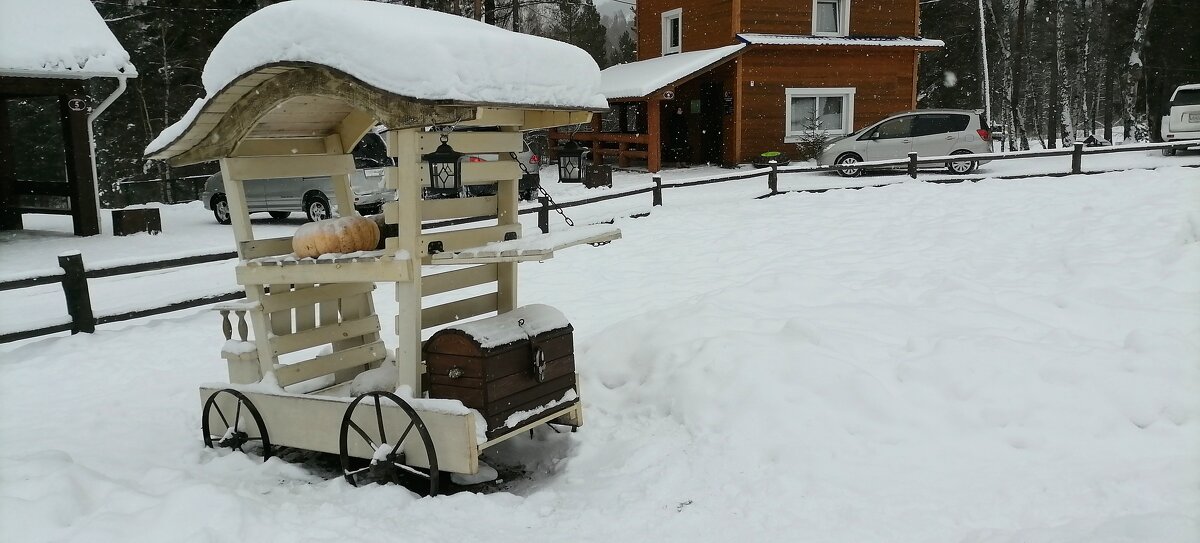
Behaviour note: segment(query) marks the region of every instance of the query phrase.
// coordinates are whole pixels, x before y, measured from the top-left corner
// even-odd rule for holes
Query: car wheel
[[[1162,155],[1165,156],[1175,156],[1177,152],[1177,149],[1173,148],[1163,148],[1162,151]]]
[[[281,211],[270,211],[269,214],[273,219],[280,220],[285,220],[290,216],[291,212]]]
[[[315,194],[307,199],[305,206],[305,211],[308,219],[313,222],[321,220],[327,219],[331,216],[328,198],[320,194]]]
[[[946,166],[949,172],[953,174],[960,175],[968,174],[974,171],[977,167],[977,162],[972,160],[965,160],[963,161],[946,162]],[[951,153],[951,155],[964,155],[971,154],[971,151],[962,150]]]
[[[231,219],[229,207],[226,196],[222,194],[217,194],[212,199],[210,205],[217,223],[227,225],[231,223]]]
[[[841,156],[834,162],[839,166],[853,165],[863,161],[859,155],[853,153],[848,153]],[[847,168],[845,169],[838,169],[837,171],[840,176],[847,177],[856,177],[861,175],[863,170],[860,168]]]

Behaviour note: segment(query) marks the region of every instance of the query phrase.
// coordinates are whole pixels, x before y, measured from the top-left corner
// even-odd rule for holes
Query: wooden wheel
[[[268,433],[264,422],[259,412],[250,400],[241,392],[231,389],[223,389],[211,394],[204,404],[202,418],[202,429],[205,447],[225,447],[244,452],[242,448],[247,443],[256,441],[261,443],[261,454],[266,461],[271,455],[272,451]],[[218,405],[217,400],[222,394],[231,396],[237,401],[232,419]],[[245,418],[251,419],[258,430],[258,437],[251,437],[245,430]],[[220,421],[214,421],[211,416],[215,411]],[[249,416],[244,416],[243,411]]]
[[[429,484],[428,496],[436,496],[438,492],[439,473],[435,448],[427,428],[418,414],[407,402],[392,393],[384,392],[370,392],[359,396],[348,406],[340,426],[339,437],[339,454],[344,476],[351,485],[358,486],[359,480],[391,481],[400,485],[408,478]],[[429,462],[428,472],[406,465],[404,452],[400,449],[414,427],[423,443]],[[393,444],[389,441],[385,422],[384,411],[381,404],[383,400],[389,401],[399,407],[407,416],[408,422],[403,431]],[[349,455],[351,432],[376,452],[366,467],[353,468],[354,459]],[[365,398],[371,398],[375,413],[375,432],[368,431],[353,420],[354,411]]]

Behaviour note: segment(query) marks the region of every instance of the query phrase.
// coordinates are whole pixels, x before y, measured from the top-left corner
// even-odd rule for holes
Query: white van
[[[1163,116],[1160,133],[1164,142],[1170,142],[1192,140],[1200,140],[1200,84],[1190,84],[1177,87],[1167,107],[1167,113]],[[1163,149],[1164,155],[1175,155],[1176,149]]]

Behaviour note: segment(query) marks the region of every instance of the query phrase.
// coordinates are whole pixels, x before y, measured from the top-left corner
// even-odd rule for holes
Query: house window
[[[830,135],[843,135],[853,132],[853,113],[855,88],[792,88],[786,90],[786,107],[785,118],[786,126],[785,141],[795,141],[804,134],[814,132],[823,132]]]
[[[822,36],[845,36],[849,34],[849,0],[814,0],[813,15],[813,35]]]
[[[682,52],[682,7],[662,13],[662,54],[665,55]]]

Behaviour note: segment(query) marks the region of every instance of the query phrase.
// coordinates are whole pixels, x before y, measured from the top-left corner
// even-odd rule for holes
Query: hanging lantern
[[[428,164],[430,185],[426,190],[426,198],[454,198],[460,195],[462,184],[462,160],[465,154],[455,151],[448,143],[448,134],[443,133],[440,138],[441,143],[433,152],[422,155],[421,159]]]
[[[583,179],[584,170],[583,165],[585,156],[590,152],[589,148],[581,146],[573,140],[569,140],[565,145],[561,146],[557,149],[558,153],[559,182],[574,183],[580,183]]]

